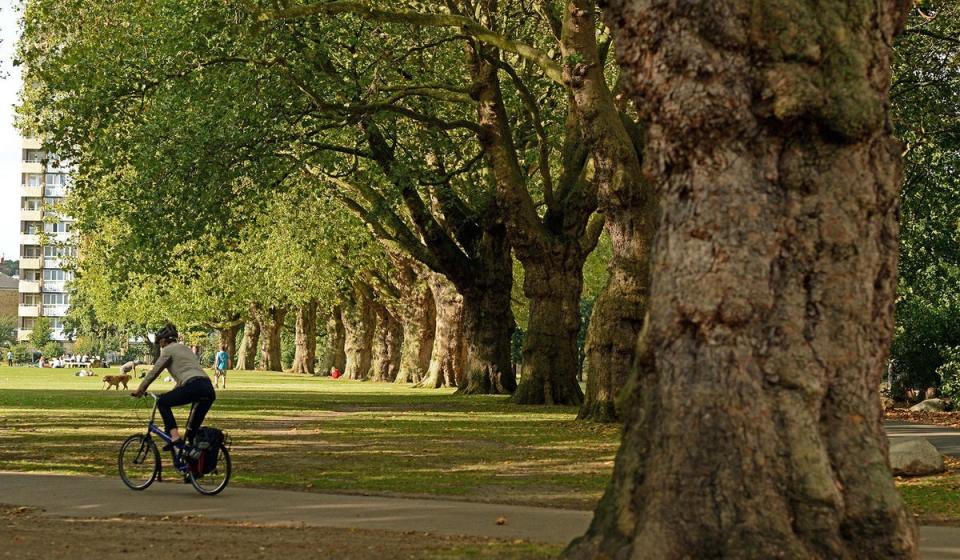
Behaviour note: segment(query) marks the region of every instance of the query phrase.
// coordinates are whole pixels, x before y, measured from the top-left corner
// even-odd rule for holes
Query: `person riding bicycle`
[[[176,387],[157,399],[157,409],[163,420],[165,429],[173,441],[163,449],[167,450],[174,446],[183,446],[185,441],[192,444],[193,436],[201,426],[204,419],[216,398],[215,390],[208,376],[203,370],[195,353],[186,346],[178,342],[179,336],[175,326],[169,323],[156,334],[156,340],[161,348],[159,358],[143,380],[137,390],[131,394],[135,397],[140,397],[163,370],[167,369],[176,382]],[[182,440],[171,408],[196,403],[190,423],[186,428],[185,436]]]

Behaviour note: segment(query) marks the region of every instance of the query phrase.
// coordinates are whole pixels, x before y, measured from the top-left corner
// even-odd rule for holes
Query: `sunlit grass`
[[[353,382],[278,373],[230,372],[228,390],[220,391],[208,423],[224,428],[232,439],[236,484],[339,492],[442,496],[470,500],[591,508],[607,483],[619,441],[619,429],[575,422],[575,407],[523,407],[511,404],[502,396],[455,396],[452,390],[428,390],[390,384]],[[94,378],[77,378],[71,370],[0,367],[0,469],[116,476],[116,453],[121,439],[143,427],[150,411],[147,400],[135,401],[124,391],[101,391],[103,369]],[[151,389],[162,393],[173,385],[158,380]]]

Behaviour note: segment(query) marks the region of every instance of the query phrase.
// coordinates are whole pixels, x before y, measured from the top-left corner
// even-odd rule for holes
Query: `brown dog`
[[[119,390],[121,383],[125,390],[128,389],[127,383],[131,379],[131,375],[107,375],[103,377],[104,389],[108,390],[112,386]]]

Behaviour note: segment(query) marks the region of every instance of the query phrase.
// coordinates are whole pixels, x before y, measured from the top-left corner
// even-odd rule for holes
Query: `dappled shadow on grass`
[[[356,493],[453,496],[469,500],[591,508],[609,478],[619,438],[619,428],[578,422],[571,407],[529,407],[512,405],[503,397],[467,397],[383,386],[381,390],[354,392],[355,387],[323,385],[305,393],[248,390],[221,392],[207,423],[224,428],[233,439],[236,480],[239,484]],[[124,437],[143,430],[150,408],[134,411],[133,401],[122,394],[74,390],[0,389],[0,469],[82,472],[115,476],[116,450]],[[182,408],[177,417],[183,422],[187,408]]]

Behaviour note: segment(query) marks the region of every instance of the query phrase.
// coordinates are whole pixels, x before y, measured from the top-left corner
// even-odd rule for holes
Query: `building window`
[[[68,222],[58,222],[54,223],[44,223],[44,231],[47,233],[67,233],[72,229],[72,224]]]
[[[36,210],[40,210],[42,203],[42,199],[38,198],[22,198],[22,210],[26,210],[31,211]]]
[[[27,270],[22,269],[20,275],[22,280],[26,281],[30,281],[34,282],[40,280],[40,271],[35,269],[31,269]]]
[[[39,302],[37,294],[26,293],[22,293],[20,296],[20,305],[37,305]]]
[[[41,253],[41,247],[38,245],[22,245],[21,248],[21,258],[36,258],[40,257]]]
[[[59,317],[49,317],[50,325],[53,330],[63,330],[64,326],[63,318]]]
[[[43,226],[42,222],[32,221],[28,222],[24,221],[26,222],[22,222],[22,233],[30,235],[37,235],[43,230]]]
[[[23,149],[23,161],[30,163],[38,163],[43,162],[46,156],[43,150],[33,149]]]
[[[72,279],[71,274],[63,270],[59,269],[43,269],[43,277],[44,281],[63,281]]]
[[[43,254],[45,258],[59,258],[67,256],[73,256],[76,250],[72,247],[57,244],[59,245],[47,245],[43,247]]]
[[[44,293],[42,300],[44,305],[69,305],[69,294],[63,293]]]
[[[21,328],[25,330],[33,330],[35,323],[35,318],[31,317],[21,317]]]
[[[42,174],[30,173],[25,173],[23,179],[23,185],[30,187],[36,187],[41,186],[42,182]]]

